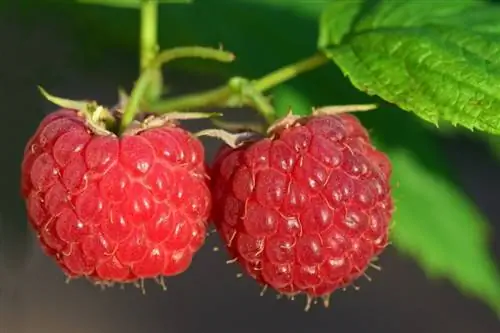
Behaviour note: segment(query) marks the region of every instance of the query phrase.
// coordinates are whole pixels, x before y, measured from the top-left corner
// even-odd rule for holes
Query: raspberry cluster
[[[132,131],[115,134],[80,110],[65,108],[46,116],[26,146],[22,167],[22,195],[25,200],[28,218],[44,250],[70,278],[85,277],[97,283],[127,283],[149,278],[161,278],[177,275],[188,269],[195,254],[203,246],[209,221],[213,222],[232,257],[241,264],[246,273],[263,285],[290,296],[303,293],[310,299],[317,297],[327,298],[334,290],[347,286],[364,273],[374,258],[386,247],[393,208],[390,183],[391,165],[387,156],[374,147],[366,130],[353,114],[315,114],[305,117],[286,117],[272,125],[267,134],[245,136],[245,141],[237,146],[223,145],[209,171],[204,160],[204,147],[196,136],[183,129],[175,122],[155,122],[154,127],[142,123]]]

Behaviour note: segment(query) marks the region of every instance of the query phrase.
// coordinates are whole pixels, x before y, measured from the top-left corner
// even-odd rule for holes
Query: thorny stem
[[[264,76],[259,79],[250,81],[248,79],[237,77],[231,79],[223,86],[201,93],[190,94],[182,97],[168,99],[154,103],[148,108],[148,111],[160,114],[175,110],[179,111],[188,109],[219,106],[220,107],[229,107],[248,105],[255,107],[268,123],[272,122],[274,118],[274,111],[267,99],[262,93],[303,73],[312,70],[325,64],[328,62],[328,58],[322,53],[317,54],[298,62],[281,68]]]
[[[186,58],[197,58],[210,59],[222,62],[230,62],[234,60],[234,56],[232,53],[217,49],[204,47],[194,46],[192,47],[180,47],[167,50],[160,53],[148,66],[139,77],[133,89],[130,97],[125,107],[120,126],[120,132],[123,132],[133,120],[136,114],[137,113],[149,86],[154,78],[157,70],[164,64],[177,59]],[[173,109],[168,110],[172,111]]]

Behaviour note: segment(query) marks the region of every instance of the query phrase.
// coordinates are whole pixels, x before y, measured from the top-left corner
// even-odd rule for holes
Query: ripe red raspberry
[[[173,125],[168,125],[146,129],[118,136],[110,132],[96,132],[76,110],[63,109],[46,116],[27,145],[22,166],[22,195],[26,201],[28,217],[46,254],[54,258],[69,277],[86,277],[96,282],[131,282],[141,279],[176,275],[188,269],[194,254],[204,243],[206,232],[206,224],[211,205],[211,198],[204,160],[204,150],[199,140],[186,131]]]
[[[240,262],[246,272],[260,283],[287,295],[306,294],[309,302],[316,297],[323,297],[326,303],[332,291],[346,286],[363,274],[371,262],[387,245],[389,224],[393,208],[390,184],[391,164],[387,157],[373,147],[367,132],[356,118],[349,114],[336,115],[318,115],[292,120],[271,129],[271,137],[250,141],[235,149],[224,146],[217,155],[212,170],[213,220],[231,255]]]

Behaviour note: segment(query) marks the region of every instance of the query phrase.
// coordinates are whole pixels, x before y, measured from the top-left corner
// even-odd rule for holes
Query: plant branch
[[[232,53],[216,49],[203,47],[193,46],[195,47],[180,47],[167,50],[160,53],[146,68],[140,76],[133,89],[130,97],[124,109],[119,131],[123,132],[133,120],[143,100],[143,98],[147,93],[148,88],[153,80],[155,79],[155,75],[162,65],[174,60],[184,58],[197,58],[210,59],[222,62],[230,62],[234,60],[234,56]]]
[[[225,85],[218,88],[201,93],[191,94],[183,96],[170,98],[151,105],[146,111],[161,114],[173,111],[187,110],[200,107],[221,107],[225,106],[228,99],[232,96],[233,92],[231,88]]]
[[[141,71],[145,70],[148,66],[156,57],[158,50],[158,32],[157,34],[158,26],[158,0],[142,0],[141,9],[141,21],[140,40],[140,67]]]
[[[158,11],[159,7],[158,0],[142,0],[141,5],[141,20],[140,43],[140,67],[141,73],[146,70],[149,65],[156,57],[159,51],[158,38]],[[163,90],[163,77],[161,67],[155,71],[155,72],[148,88],[145,94],[145,99],[152,101],[159,99],[161,97]]]
[[[183,58],[195,58],[208,59],[217,61],[222,62],[230,62],[234,61],[235,57],[233,53],[218,49],[211,48],[199,46],[190,46],[186,47],[178,47],[166,50],[160,53],[152,63],[150,67],[157,68],[171,61]]]
[[[257,91],[263,92],[268,90],[297,76],[305,72],[310,71],[326,63],[330,60],[322,53],[318,53],[310,57],[298,62],[281,68],[253,82],[253,85]]]
[[[201,93],[190,94],[185,96],[163,100],[152,104],[148,107],[148,111],[160,114],[175,110],[179,111],[188,109],[218,106],[224,107],[231,106],[229,107],[248,105],[256,108],[267,121],[271,123],[274,118],[274,111],[271,105],[262,93],[305,72],[310,71],[327,63],[328,59],[325,55],[319,53],[296,63],[283,67],[264,76],[259,79],[251,81],[245,78],[235,77],[231,79],[223,86]]]

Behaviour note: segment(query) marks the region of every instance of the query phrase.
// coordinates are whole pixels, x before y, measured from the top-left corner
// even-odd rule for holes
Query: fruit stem
[[[303,73],[314,69],[322,65],[326,64],[329,60],[323,53],[317,53],[317,54],[295,63],[281,68],[253,82],[255,89],[261,92],[266,91],[299,75]]]
[[[149,106],[147,111],[159,114],[167,113],[176,110],[187,110],[200,107],[210,107],[225,106],[227,101],[233,93],[231,87],[225,85],[218,88],[206,91],[201,93],[189,94],[183,96],[170,98],[153,104]]]
[[[145,71],[149,65],[156,57],[159,51],[158,40],[158,0],[142,0],[141,5],[141,39],[140,52],[141,56],[140,65],[141,73]],[[163,90],[163,78],[161,68],[158,68],[155,72],[147,90],[145,93],[147,99],[153,101],[160,98]]]
[[[161,66],[173,60],[184,58],[197,58],[210,59],[222,62],[229,62],[233,61],[235,57],[232,53],[217,49],[197,46],[190,47],[179,47],[163,51],[146,67],[135,84],[130,97],[125,106],[120,126],[120,133],[123,133],[128,126],[133,120],[146,94],[151,83],[155,79],[155,75]],[[169,111],[175,111],[177,110],[171,109]]]
[[[249,81],[248,79],[237,77],[230,79],[225,85],[205,92],[186,95],[152,103],[149,107],[148,111],[160,114],[172,111],[172,110],[181,111],[187,109],[218,106],[221,107],[229,107],[249,105],[256,108],[261,115],[266,119],[268,123],[273,121],[275,114],[274,110],[266,98],[262,93],[303,73],[312,70],[325,64],[328,62],[328,58],[322,53],[317,53],[310,57],[290,65],[285,66],[266,75],[256,80]]]
[[[140,63],[140,67],[141,71],[145,70],[148,66],[156,57],[158,50],[157,36],[158,36],[157,30],[158,26],[158,0],[142,0],[141,7],[141,25],[140,38],[141,42],[140,51],[141,56]]]
[[[159,51],[158,38],[158,0],[142,0],[141,5],[141,12],[140,45],[140,67],[141,73],[145,71],[153,60],[155,59]],[[161,68],[158,68],[155,72],[146,93],[146,98],[149,100],[155,100],[160,98],[162,93],[163,80]]]
[[[250,106],[254,108],[265,118],[266,122],[270,124],[274,122],[275,115],[275,111],[268,98],[264,96],[263,92],[258,90],[253,83],[247,79],[239,77],[233,77],[229,82],[229,86],[232,87],[233,91],[240,98],[232,98],[237,102],[232,105],[230,100],[225,106],[242,106],[246,105]]]

